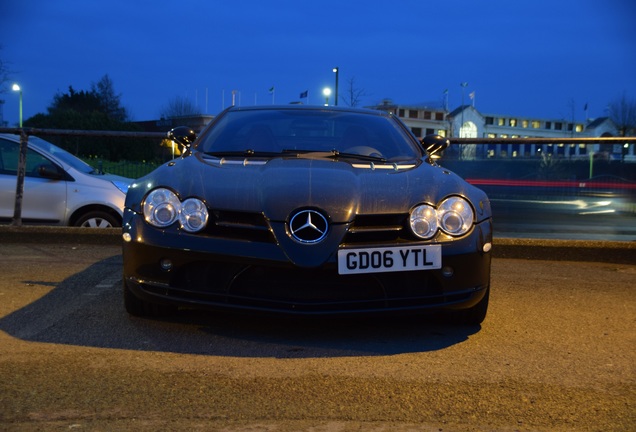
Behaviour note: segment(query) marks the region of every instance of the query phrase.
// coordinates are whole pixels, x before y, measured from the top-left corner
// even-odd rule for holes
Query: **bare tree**
[[[636,100],[627,98],[626,92],[621,97],[612,102],[608,106],[610,120],[611,119],[619,130],[619,136],[630,136],[636,134]]]
[[[355,77],[351,77],[347,82],[347,88],[344,95],[341,96],[342,100],[350,107],[354,107],[358,106],[362,97],[367,96],[366,90],[355,87]]]
[[[176,96],[168,102],[166,106],[161,109],[160,114],[161,118],[171,118],[191,115],[200,114],[200,112],[196,106],[187,98],[179,96]]]

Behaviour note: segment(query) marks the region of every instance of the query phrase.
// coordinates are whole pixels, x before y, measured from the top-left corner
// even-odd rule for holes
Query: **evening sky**
[[[402,105],[443,105],[447,93],[449,109],[472,102],[481,113],[581,120],[607,115],[607,105],[624,95],[636,99],[636,2],[632,0],[466,0],[444,1],[424,0],[362,1],[340,0],[211,0],[207,1],[111,0],[0,0],[0,57],[11,70],[12,81],[22,86],[24,118],[46,111],[56,93],[68,93],[68,89],[87,90],[107,73],[133,120],[152,120],[176,96],[187,97],[204,113],[215,114],[232,103],[232,90],[237,104],[246,105],[296,102],[325,103],[322,88],[335,86],[334,66],[339,68],[340,106],[352,82],[355,91],[361,92],[360,106],[376,105],[386,99]],[[18,96],[9,87],[4,94],[4,117],[12,127],[18,119]],[[299,97],[306,91],[309,98]]]

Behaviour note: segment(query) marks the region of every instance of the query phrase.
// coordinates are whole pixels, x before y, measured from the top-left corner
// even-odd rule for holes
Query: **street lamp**
[[[328,106],[329,104],[329,96],[330,96],[332,91],[331,90],[330,88],[324,88],[323,90],[323,94],[325,97],[326,103],[325,101],[325,106]]]
[[[335,100],[334,105],[337,106],[338,104],[338,95],[339,73],[339,69],[338,67],[334,67],[332,71],[335,73]]]
[[[15,91],[19,92],[19,127],[22,128],[22,90],[20,86],[16,83],[12,85],[12,90]]]

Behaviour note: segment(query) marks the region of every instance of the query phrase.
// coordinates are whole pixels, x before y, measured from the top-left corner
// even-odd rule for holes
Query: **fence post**
[[[20,132],[20,139],[19,158],[17,170],[16,192],[15,197],[14,216],[11,225],[16,226],[22,226],[22,207],[24,187],[24,182],[26,167],[26,160],[28,141],[28,135],[23,128]]]

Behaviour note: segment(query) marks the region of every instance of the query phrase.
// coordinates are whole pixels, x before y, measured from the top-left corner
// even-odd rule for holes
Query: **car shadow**
[[[481,326],[464,326],[447,323],[435,316],[377,317],[295,318],[255,316],[188,310],[182,310],[173,316],[163,319],[146,319],[129,316],[124,309],[121,288],[122,256],[114,256],[94,264],[83,271],[68,277],[47,294],[34,302],[0,319],[0,330],[14,337],[27,341],[80,346],[218,356],[292,358],[314,358],[360,356],[380,356],[441,350],[465,341],[472,335],[480,331]],[[29,284],[51,286],[49,281],[24,280]]]

